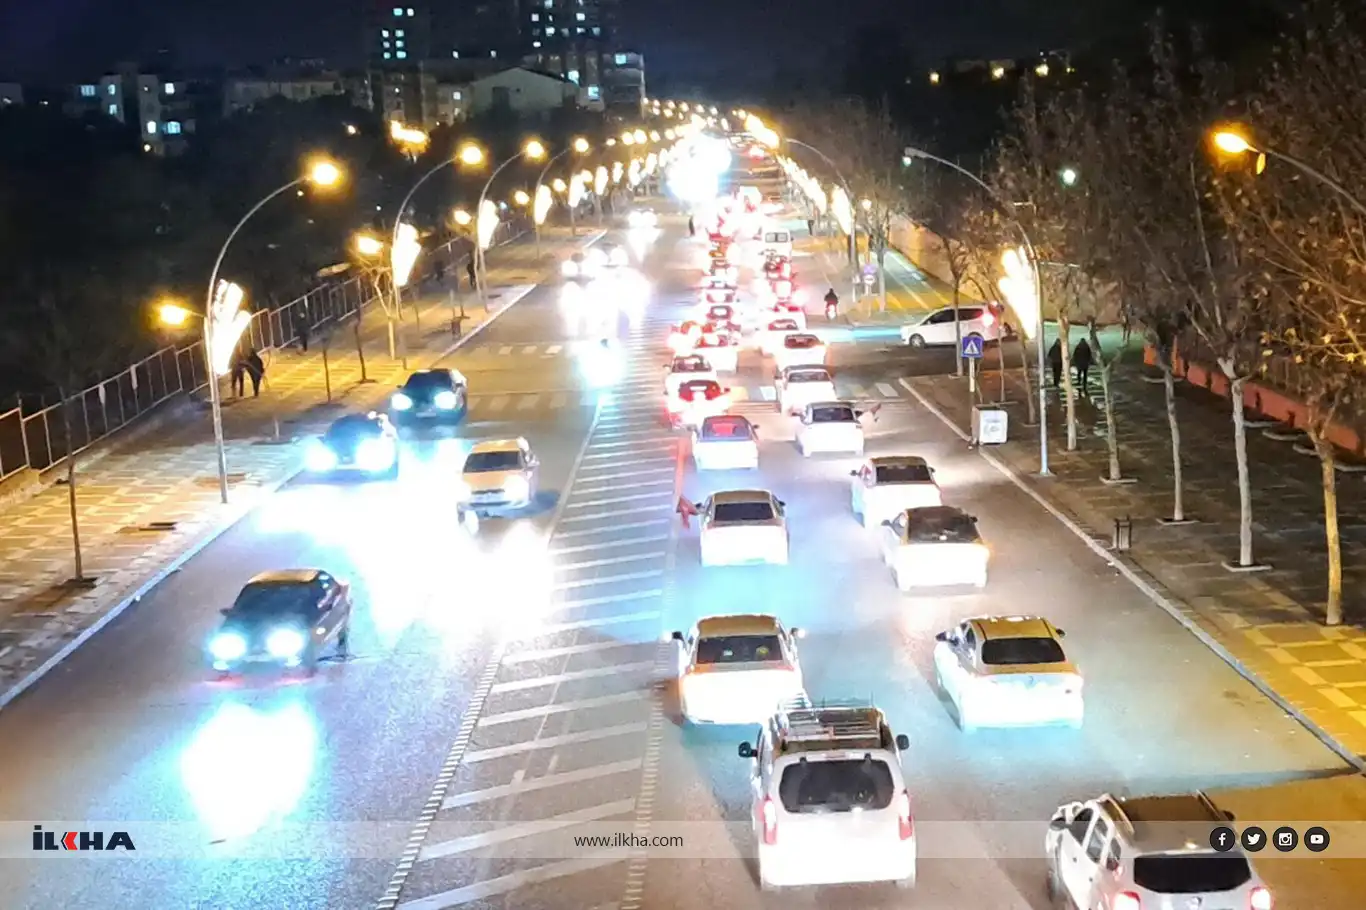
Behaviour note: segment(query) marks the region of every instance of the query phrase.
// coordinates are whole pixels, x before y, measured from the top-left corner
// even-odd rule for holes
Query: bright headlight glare
[[[271,633],[267,640],[267,650],[273,656],[279,658],[287,658],[299,655],[303,650],[306,643],[304,635],[297,630],[289,629],[280,629]]]
[[[577,263],[573,261],[565,261],[562,265],[561,270],[563,277],[576,277],[579,271]]]
[[[457,481],[455,488],[455,493],[458,499],[463,500],[468,500],[472,494],[471,486],[463,481]]]
[[[451,410],[455,408],[457,403],[457,397],[455,391],[444,390],[437,393],[434,397],[434,404],[438,409]]]
[[[512,476],[505,484],[504,488],[507,495],[510,499],[519,500],[526,498],[529,493],[529,483],[524,477],[518,476]]]
[[[320,441],[316,441],[309,446],[306,455],[306,467],[312,472],[325,472],[334,469],[337,465],[337,458],[335,454],[327,445]]]
[[[356,457],[358,465],[366,471],[378,471],[385,470],[393,465],[396,458],[396,452],[392,443],[387,439],[376,438],[364,440],[357,448]]]
[[[406,394],[402,392],[397,392],[391,397],[392,405],[396,410],[403,411],[411,409],[413,405],[412,399]]]
[[[214,637],[210,644],[210,651],[215,660],[230,661],[242,657],[246,652],[247,648],[245,639],[241,636],[233,633],[222,633]]]

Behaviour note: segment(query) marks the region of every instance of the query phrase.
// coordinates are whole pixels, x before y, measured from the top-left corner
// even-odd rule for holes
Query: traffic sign
[[[871,277],[876,276],[878,269],[877,264],[871,262],[864,265],[862,271],[865,276]]]
[[[975,334],[971,334],[961,338],[961,354],[963,358],[970,359],[979,359],[983,357],[984,342],[982,336]]]

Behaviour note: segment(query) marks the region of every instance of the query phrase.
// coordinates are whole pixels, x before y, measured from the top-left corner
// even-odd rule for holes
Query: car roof
[[[971,518],[971,515],[962,509],[951,506],[939,505],[904,510],[905,512],[920,516],[929,520],[938,519],[943,519],[960,516],[964,518]]]
[[[1229,819],[1206,795],[1195,793],[1135,797],[1127,799],[1104,796],[1098,802],[1120,815],[1131,826],[1125,835],[1140,852],[1209,852],[1209,833],[1213,825],[1226,824]]]
[[[912,467],[929,466],[925,458],[918,456],[901,456],[875,456],[868,460],[875,467]]]
[[[701,425],[702,429],[719,424],[733,423],[745,426],[753,430],[753,424],[746,417],[739,415],[726,413],[725,414],[709,416],[704,418]]]
[[[741,615],[713,616],[699,620],[697,624],[698,636],[704,638],[737,635],[759,635],[772,634],[782,629],[780,621],[774,615],[764,614],[743,614]]]
[[[832,400],[830,401],[821,401],[808,403],[807,407],[812,409],[838,407],[854,410],[854,403],[847,401]]]
[[[722,504],[762,502],[770,502],[774,497],[770,492],[762,490],[730,490],[713,493],[712,498],[714,504]]]
[[[986,640],[1028,638],[1054,638],[1054,629],[1049,621],[1040,617],[1016,615],[1018,616],[1000,616],[976,617],[969,619],[979,638]]]
[[[799,339],[804,340],[809,339],[813,339],[819,342],[820,340],[818,336],[808,332],[794,332],[789,334],[787,340]]]
[[[264,571],[254,576],[248,581],[248,585],[276,585],[309,584],[317,580],[322,570],[315,569],[280,569]]]
[[[481,453],[516,451],[528,447],[528,443],[523,437],[477,441],[471,448],[470,454]]]
[[[817,372],[824,373],[829,377],[830,373],[828,368],[820,365],[794,365],[783,368],[782,374],[785,375],[801,372]]]

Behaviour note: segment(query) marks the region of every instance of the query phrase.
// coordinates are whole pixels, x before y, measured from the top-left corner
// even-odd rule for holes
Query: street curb
[[[1104,547],[1075,520],[1027,482],[1011,467],[979,446],[974,451],[1078,538],[1101,559],[1117,570],[1146,597],[1165,612],[1269,700],[1294,719],[1324,745],[1358,773],[1366,773],[1366,756],[1360,756],[1342,744],[1299,709],[1268,685],[1212,635],[1191,618],[1186,612],[1124,560]],[[897,381],[928,411],[965,442],[971,443],[971,436],[904,377]]]
[[[140,584],[53,654],[0,694],[0,710],[2,710],[73,654],[77,649],[125,612],[248,515],[267,497],[272,495],[297,477],[303,470],[297,467],[278,480],[261,486],[251,503],[233,508],[229,514]],[[432,363],[439,363],[475,337],[544,283],[539,282],[530,286],[514,299],[438,354]],[[584,248],[599,241],[608,232],[603,231],[589,236]]]

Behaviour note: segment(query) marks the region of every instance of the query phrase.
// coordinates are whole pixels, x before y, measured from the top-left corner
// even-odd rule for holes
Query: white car
[[[705,306],[717,304],[733,304],[737,298],[737,289],[729,283],[728,278],[716,277],[710,277],[705,280],[701,293],[701,304]]]
[[[696,355],[704,357],[717,373],[735,373],[738,369],[739,346],[729,332],[704,332],[694,346],[693,351]]]
[[[666,372],[663,392],[668,400],[677,399],[679,387],[686,382],[701,380],[709,380],[720,383],[715,370],[705,357],[695,354],[690,354],[676,357],[665,368]]]
[[[971,732],[982,727],[1007,727],[1061,724],[1080,729],[1084,716],[1083,679],[1077,667],[1068,660],[1061,641],[1065,633],[1045,619],[1025,616],[971,618],[936,636],[934,659],[936,684],[954,705],[963,732]]]
[[[804,408],[796,434],[796,444],[803,457],[809,457],[814,454],[839,453],[863,455],[865,443],[863,430],[860,420],[863,414],[848,402],[827,401],[811,403]]]
[[[827,349],[818,336],[806,333],[790,333],[783,337],[782,344],[774,349],[773,356],[777,373],[794,366],[825,366]]]
[[[909,509],[916,509],[942,505],[942,493],[935,479],[935,472],[924,459],[916,456],[881,456],[868,459],[859,469],[851,471],[851,509],[866,528],[873,528]]]
[[[523,509],[534,503],[538,490],[539,461],[527,440],[520,438],[483,441],[474,444],[462,467],[460,492],[462,500],[477,514],[486,514],[493,511]]]
[[[701,324],[695,321],[684,321],[671,330],[668,344],[671,351],[677,356],[683,356],[692,352],[698,340],[701,336],[703,328]]]
[[[1048,858],[1047,889],[1054,905],[1125,910],[1273,910],[1274,895],[1253,868],[1231,829],[1224,832],[1225,842],[1216,846],[1211,837],[1219,828],[1229,829],[1234,816],[1220,809],[1205,793],[1194,793],[1123,798],[1106,795],[1060,807],[1050,820],[1044,846]]]
[[[978,530],[976,518],[955,507],[940,506],[920,509],[908,509],[895,518],[883,523],[880,541],[882,560],[891,570],[897,587],[904,592],[916,587],[932,587],[967,585],[984,588],[987,581],[990,553]]]
[[[691,454],[697,470],[757,469],[759,465],[759,454],[756,429],[745,417],[734,415],[717,415],[704,418],[694,432],[691,441]]]
[[[727,325],[735,323],[737,319],[735,308],[730,304],[704,304],[700,309],[698,316],[699,321],[718,325]]]
[[[787,565],[789,555],[789,539],[784,504],[769,492],[758,490],[736,490],[715,493],[704,502],[694,506],[701,519],[700,544],[701,565],[708,567],[762,563],[766,564]]]
[[[784,339],[789,335],[803,330],[802,320],[788,316],[776,317],[769,315],[766,321],[756,333],[757,346],[765,356],[774,356],[783,343]]]
[[[758,875],[761,889],[890,881],[903,888],[914,888],[916,880],[917,848],[912,803],[901,763],[901,753],[911,746],[905,734],[893,735],[883,713],[874,706],[836,705],[813,707],[808,704],[782,710],[760,727],[758,741],[739,745],[739,756],[752,760],[750,781],[751,817],[758,853]]]
[[[676,396],[669,399],[668,403],[671,425],[677,428],[689,428],[698,427],[708,418],[725,414],[731,403],[730,390],[721,387],[715,379],[695,379],[681,383],[678,387]]]
[[[781,703],[806,697],[796,642],[805,635],[800,628],[786,629],[774,615],[755,614],[708,617],[700,620],[688,635],[675,630],[671,638],[681,645],[677,668],[680,715],[692,724],[761,724],[770,718]]]
[[[614,244],[609,244],[604,249],[606,256],[606,266],[612,269],[627,268],[630,264],[630,257],[625,247]]]
[[[911,324],[901,327],[900,334],[903,344],[918,348],[930,346],[952,346],[957,343],[954,322],[954,307],[947,307],[928,314]],[[959,306],[959,332],[961,336],[978,335],[986,342],[998,342],[1002,336],[1002,323],[990,307],[982,305]]]
[[[838,399],[833,379],[828,370],[822,367],[811,367],[799,366],[787,368],[780,373],[775,382],[775,388],[778,412],[791,415],[801,414],[809,403],[831,401]]]
[[[658,224],[658,219],[656,213],[649,211],[631,211],[628,216],[628,226],[634,229],[649,229],[656,228]]]
[[[764,231],[762,240],[765,253],[771,253],[777,257],[790,259],[793,251],[793,238],[791,232],[784,229],[774,229]]]

